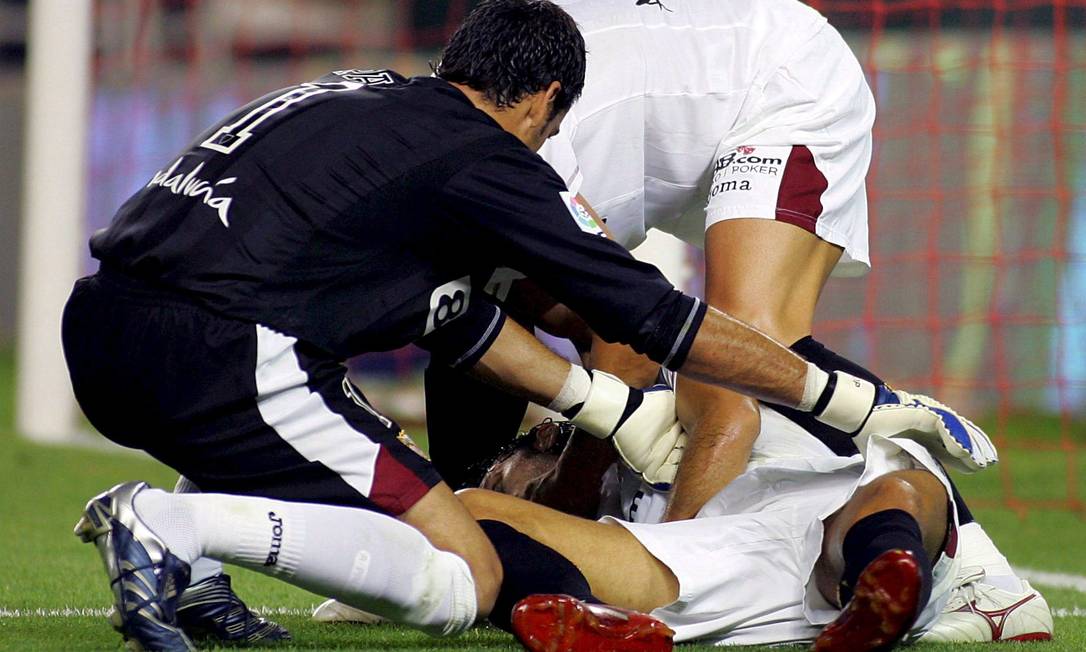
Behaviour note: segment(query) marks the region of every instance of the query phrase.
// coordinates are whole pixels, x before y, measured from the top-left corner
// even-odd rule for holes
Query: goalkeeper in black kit
[[[476,522],[394,422],[380,413],[345,376],[344,359],[417,342],[445,363],[571,416],[580,426],[614,443],[632,466],[651,467],[671,444],[657,440],[676,420],[670,392],[632,390],[606,374],[592,374],[551,354],[483,293],[498,267],[514,266],[579,315],[604,339],[623,342],[679,373],[808,412],[856,436],[896,413],[877,409],[897,398],[846,374],[827,374],[753,329],[676,290],[650,265],[640,263],[606,237],[535,151],[554,133],[584,84],[585,45],[570,16],[546,0],[495,0],[481,3],[451,39],[435,77],[407,79],[388,70],[344,70],[262,97],[232,113],[168,161],[90,242],[101,270],[77,282],[64,312],[63,343],[76,397],[91,423],[113,442],[144,450],[183,475],[196,493],[170,493],[132,481],[90,500],[75,533],[99,547],[114,593],[115,621],[125,638],[149,650],[189,650],[197,632],[232,638],[222,613],[247,614],[226,584],[186,603],[194,566],[210,559],[244,566],[436,635],[458,634],[484,616],[508,628],[514,605],[531,594],[562,593],[593,602],[587,583],[575,566],[555,551],[497,521]],[[588,640],[635,633],[662,649],[670,645],[668,629],[648,616],[586,619],[582,635]],[[256,620],[240,624],[248,639],[259,637]]]

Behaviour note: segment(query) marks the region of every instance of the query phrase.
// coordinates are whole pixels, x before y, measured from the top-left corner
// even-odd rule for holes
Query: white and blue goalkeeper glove
[[[920,443],[944,464],[964,472],[975,472],[998,462],[998,454],[991,440],[980,428],[945,405],[929,397],[891,389],[884,385],[877,385],[838,370],[830,375],[831,379],[812,412],[816,419],[831,426],[852,434],[860,451],[864,452],[869,438],[873,435],[908,438]]]
[[[568,416],[573,424],[600,439],[613,437],[613,445],[625,464],[654,486],[661,489],[669,488],[674,479],[685,445],[686,435],[677,421],[674,391],[666,385],[656,385],[643,390],[630,388],[613,375],[596,370],[592,372],[592,382],[587,398],[576,413]]]

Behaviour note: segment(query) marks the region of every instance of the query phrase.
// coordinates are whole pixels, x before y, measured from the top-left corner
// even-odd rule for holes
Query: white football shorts
[[[811,575],[822,548],[823,520],[841,508],[858,488],[891,471],[924,468],[939,476],[947,490],[948,504],[953,505],[945,473],[926,449],[912,441],[874,436],[869,442],[866,460],[859,456],[761,459],[716,496],[691,520],[668,523],[632,522],[604,516],[628,529],[652,555],[669,567],[679,581],[679,600],[652,613],[676,631],[676,641],[696,640],[724,645],[745,645],[812,641],[823,627],[840,613],[819,594]],[[946,604],[960,565],[956,535],[957,513],[947,548],[935,563],[932,595],[911,632],[915,637],[928,629]],[[641,520],[659,518],[661,497],[645,485],[628,500],[622,514]]]
[[[870,268],[865,178],[870,164],[875,103],[860,65],[838,32],[826,25],[752,97],[732,130],[720,141],[715,156],[704,216],[704,230],[726,220],[741,218],[773,219],[792,224],[845,249],[835,274],[858,275]],[[676,225],[677,230],[690,229],[691,225]]]

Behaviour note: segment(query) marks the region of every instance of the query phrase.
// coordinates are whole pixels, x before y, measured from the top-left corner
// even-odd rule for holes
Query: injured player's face
[[[569,430],[559,423],[547,421],[536,426],[526,433],[518,437],[510,446],[496,457],[489,467],[480,485],[483,488],[519,497],[527,498],[530,494],[530,488],[542,478],[553,471],[557,465],[560,454],[569,438]]]

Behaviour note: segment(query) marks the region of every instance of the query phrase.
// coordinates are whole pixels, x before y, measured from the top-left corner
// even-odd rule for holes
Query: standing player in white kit
[[[863,273],[869,265],[865,176],[869,165],[875,105],[861,68],[838,32],[817,12],[794,0],[566,0],[558,2],[577,20],[589,50],[585,92],[566,117],[561,130],[540,152],[565,180],[571,192],[590,203],[604,219],[614,239],[630,249],[641,243],[649,229],[658,228],[706,249],[705,299],[712,305],[755,326],[817,364],[877,381],[877,376],[827,349],[811,337],[814,308],[830,272]],[[1049,638],[1052,628],[1051,614],[1040,595],[1018,577],[955,492],[963,556],[957,591],[927,637],[938,640],[978,641]],[[689,518],[743,470],[759,430],[760,410],[755,399],[683,380],[678,385],[679,402],[700,406],[665,516],[668,521]],[[657,369],[614,347],[595,346],[591,364],[614,372],[634,386],[651,383]],[[857,452],[848,437],[785,409],[780,412],[817,436],[831,453],[850,455]]]

